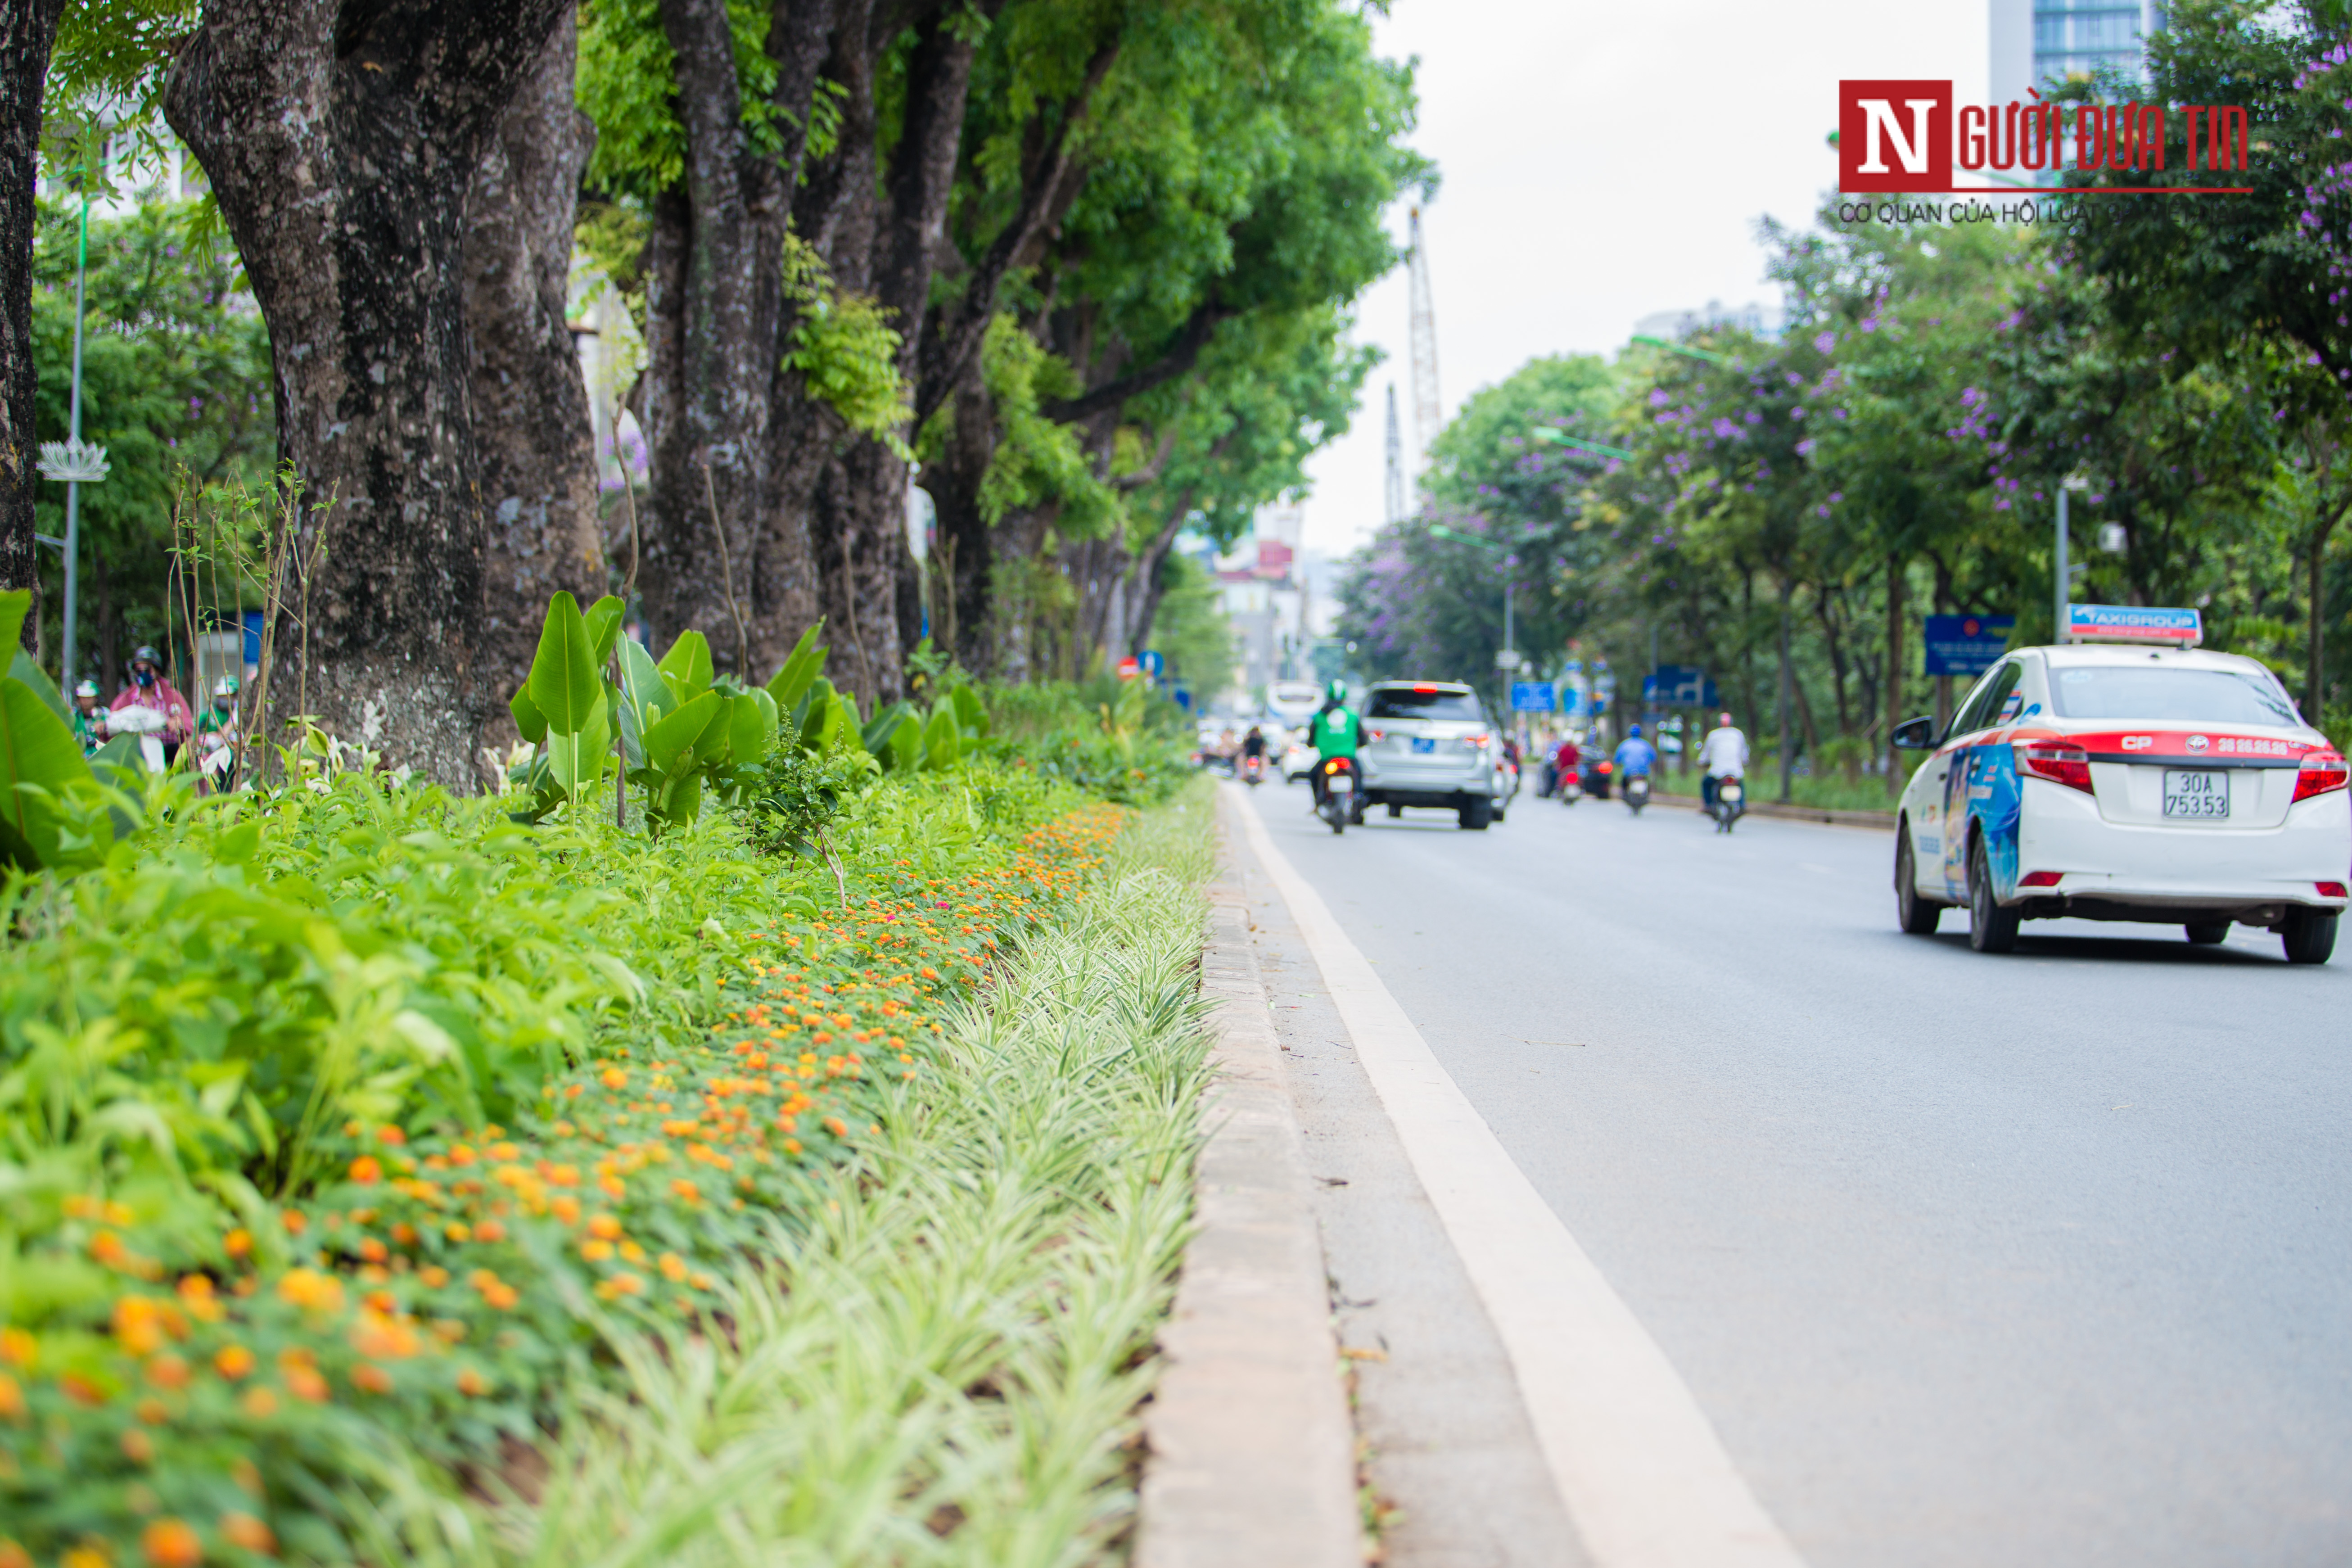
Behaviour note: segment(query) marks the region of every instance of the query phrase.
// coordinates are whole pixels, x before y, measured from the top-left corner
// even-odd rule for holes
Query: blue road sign
[[[1511,706],[1515,711],[1549,712],[1554,709],[1554,689],[1549,681],[1515,681],[1510,688]]]
[[[1719,700],[1716,686],[1698,667],[1662,666],[1644,679],[1643,691],[1644,703],[1658,706],[1717,706]]]
[[[1164,668],[1163,655],[1160,651],[1146,649],[1137,655],[1139,669],[1145,675],[1156,680],[1162,675]]]
[[[1990,668],[2006,650],[2009,636],[2015,625],[2015,616],[1935,615],[1924,617],[1925,674],[1931,676],[1977,676]]]

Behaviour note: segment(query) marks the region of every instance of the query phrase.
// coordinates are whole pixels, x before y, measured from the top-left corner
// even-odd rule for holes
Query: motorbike
[[[137,737],[139,752],[149,772],[159,773],[165,771],[166,762],[163,734],[166,725],[166,717],[160,710],[135,705],[107,713],[107,727],[110,735],[130,735]]]
[[[1583,796],[1580,771],[1575,767],[1560,771],[1556,788],[1557,797],[1566,805],[1572,806]]]
[[[1322,778],[1322,797],[1317,807],[1318,813],[1330,826],[1335,835],[1342,834],[1348,823],[1361,824],[1362,818],[1357,771],[1353,759],[1342,757],[1328,757],[1321,760],[1318,765]]]
[[[1737,775],[1724,777],[1716,782],[1715,803],[1711,810],[1719,832],[1730,833],[1738,820],[1745,812],[1744,789],[1742,780]]]
[[[1241,775],[1244,782],[1252,786],[1259,785],[1265,781],[1265,766],[1264,756],[1256,754],[1244,754],[1241,763]]]
[[[1622,795],[1632,814],[1638,816],[1650,797],[1651,788],[1650,778],[1645,774],[1631,774],[1624,779],[1621,787]]]

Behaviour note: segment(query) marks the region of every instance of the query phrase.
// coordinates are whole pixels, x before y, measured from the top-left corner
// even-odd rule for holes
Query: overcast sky
[[[1418,57],[1419,126],[1412,143],[1439,164],[1444,185],[1423,216],[1432,266],[1441,392],[1446,412],[1539,353],[1616,352],[1643,315],[1721,302],[1775,301],[1752,231],[1759,215],[1803,224],[1836,178],[1830,147],[1840,78],[1951,79],[1958,103],[1986,100],[1986,0],[1393,0],[1391,16],[1375,25],[1379,51],[1391,58]],[[1406,277],[1402,268],[1361,300],[1357,336],[1387,351],[1350,431],[1311,460],[1305,543],[1337,555],[1356,548],[1381,521],[1385,386],[1396,383],[1408,447],[1412,440]],[[1401,245],[1406,216],[1402,205],[1391,216]]]

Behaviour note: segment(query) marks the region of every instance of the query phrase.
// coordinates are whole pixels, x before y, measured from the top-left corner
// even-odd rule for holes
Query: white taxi
[[[2221,942],[2233,921],[2277,931],[2290,963],[2326,963],[2352,875],[2352,799],[2345,758],[2301,717],[2273,673],[2252,658],[2201,650],[2198,612],[2071,605],[2068,645],[2012,650],[1979,681],[1940,737],[1931,719],[1915,719],[1895,731],[1895,746],[1930,751],[1901,798],[1895,869],[1899,923],[1912,934],[1933,932],[1945,907],[1969,908],[1971,946],[1983,952],[2011,951],[2024,920],[2066,917],[2182,925],[2191,943]]]

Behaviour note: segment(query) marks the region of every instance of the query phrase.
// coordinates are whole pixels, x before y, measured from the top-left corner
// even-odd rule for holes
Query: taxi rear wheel
[[[1932,934],[1937,930],[1943,907],[1921,898],[1916,891],[1916,867],[1907,822],[1899,825],[1895,876],[1900,928],[1907,934],[1919,935]]]
[[[2290,964],[2323,964],[2329,962],[2335,944],[2339,918],[2335,912],[2305,909],[2291,909],[2281,933],[2286,960]]]
[[[2001,907],[1997,901],[1983,838],[1979,836],[1972,842],[1969,862],[1969,889],[1971,919],[1970,945],[1976,952],[2003,954],[2015,949],[2021,916],[2018,910]]]

